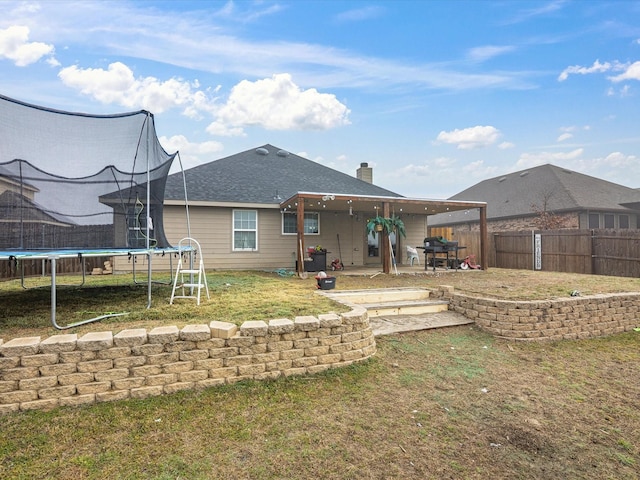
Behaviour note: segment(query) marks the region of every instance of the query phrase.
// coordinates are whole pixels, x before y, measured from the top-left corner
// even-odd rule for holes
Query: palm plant
[[[390,217],[383,217],[379,215],[368,220],[367,223],[367,233],[375,236],[377,232],[383,231],[388,234],[395,232],[403,237],[406,237],[406,233],[404,223],[399,217],[394,214]]]

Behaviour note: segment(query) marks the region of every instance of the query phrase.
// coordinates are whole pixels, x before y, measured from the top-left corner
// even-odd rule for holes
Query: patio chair
[[[417,260],[420,265],[420,261],[418,253],[416,248],[410,246],[406,246],[407,260],[410,264],[412,267],[415,259],[416,260]]]

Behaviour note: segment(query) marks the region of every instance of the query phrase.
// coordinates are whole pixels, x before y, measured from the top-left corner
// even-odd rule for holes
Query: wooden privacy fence
[[[481,258],[480,237],[479,232],[469,231],[463,232],[456,232],[447,237],[450,240],[458,241],[459,247],[465,247],[460,249],[458,254],[460,259],[464,259],[466,256],[471,255],[475,256],[475,262],[480,265],[483,265],[483,262],[486,263],[484,259]],[[488,246],[492,246],[490,242]]]
[[[0,260],[0,280],[20,278],[23,273],[25,277],[42,276],[48,276],[51,272],[51,265],[50,261],[41,259],[25,259],[17,261],[13,260]],[[56,269],[56,274],[82,274],[82,260],[79,258],[65,258],[57,260]],[[111,257],[85,257],[85,273],[91,273],[94,268],[103,268],[106,261],[111,260]]]
[[[480,246],[480,232],[468,231],[455,233],[452,238],[467,247],[460,255],[475,254],[477,263],[488,262],[488,267],[515,269],[536,269],[547,271],[631,277],[640,277],[640,230],[601,230],[552,230],[509,232],[489,232],[489,256],[487,260],[479,258]]]

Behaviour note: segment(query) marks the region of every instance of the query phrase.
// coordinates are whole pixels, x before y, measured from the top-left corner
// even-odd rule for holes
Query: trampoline
[[[135,256],[146,256],[148,268],[147,277],[148,288],[147,295],[147,308],[151,308],[151,274],[152,256],[177,253],[177,248],[170,247],[162,249],[123,249],[101,250],[81,250],[29,251],[0,251],[0,260],[12,261],[17,263],[28,260],[41,260],[50,262],[51,315],[51,325],[58,330],[64,330],[112,317],[127,315],[128,312],[106,314],[72,323],[64,326],[59,324],[56,319],[57,293],[57,260],[76,258],[80,259],[82,263],[81,273],[82,281],[78,286],[84,285],[86,274],[84,262],[85,258],[126,256],[134,259],[133,274],[135,283]],[[24,274],[21,270],[21,280],[23,288],[26,288],[24,282]]]
[[[51,323],[57,329],[66,329],[125,313],[107,314],[63,326],[56,322],[57,261],[76,257],[81,260],[82,280],[84,284],[85,259],[99,257],[145,256],[147,260],[147,306],[151,307],[152,256],[176,252],[165,236],[163,222],[163,207],[166,178],[174,160],[179,158],[178,152],[169,155],[161,146],[157,138],[153,115],[145,110],[113,115],[96,115],[63,111],[32,105],[0,95],[0,260],[23,265],[29,260],[40,260],[50,263],[51,289]],[[189,233],[188,206],[185,200],[186,237]],[[133,269],[135,282],[135,260]]]

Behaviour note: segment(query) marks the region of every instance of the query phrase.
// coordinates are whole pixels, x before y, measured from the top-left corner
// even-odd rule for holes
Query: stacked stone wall
[[[114,334],[109,331],[87,333],[79,338],[76,334],[62,334],[42,339],[38,337],[17,338],[6,342],[0,341],[0,414],[24,410],[49,409],[61,406],[74,406],[134,398],[144,398],[185,390],[198,389],[250,379],[255,380],[273,379],[283,376],[311,374],[361,361],[372,356],[377,349],[365,308],[356,307],[349,313],[296,317],[294,321],[285,319],[246,322],[239,327],[234,324],[214,321],[207,325],[188,325],[181,329],[175,326],[158,327],[151,330],[131,329]]]
[[[439,295],[449,301],[449,309],[459,313],[475,321],[480,328],[496,336],[516,340],[533,341],[579,339],[601,337],[628,331],[640,326],[640,293],[622,293],[569,297],[561,299],[536,301],[514,301],[473,297],[454,292],[452,287],[441,287]]]

